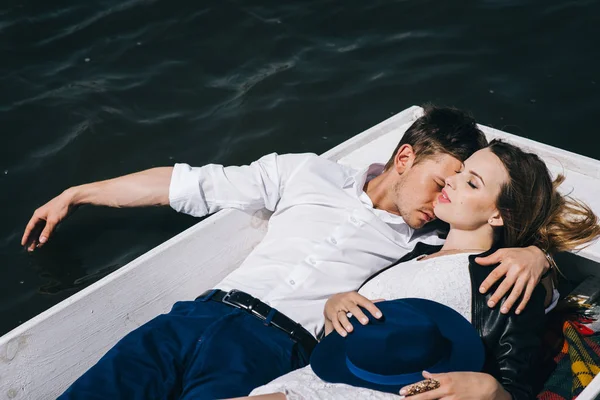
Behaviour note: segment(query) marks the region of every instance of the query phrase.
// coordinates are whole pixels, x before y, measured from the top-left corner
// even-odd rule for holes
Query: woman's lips
[[[438,201],[441,203],[451,203],[451,201],[448,196],[445,190],[443,189],[442,188],[442,192],[438,197]]]

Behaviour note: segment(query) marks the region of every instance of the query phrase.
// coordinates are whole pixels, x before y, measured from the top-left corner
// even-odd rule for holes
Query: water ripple
[[[109,9],[101,10],[90,17],[82,21],[78,21],[77,23],[67,27],[60,33],[49,37],[34,44],[39,47],[44,46],[58,40],[74,34],[94,24],[111,15],[131,9],[141,4],[149,4],[158,0],[128,0],[108,8]]]
[[[41,159],[55,155],[59,152],[65,148],[76,139],[85,132],[92,129],[93,123],[91,120],[84,120],[77,124],[72,128],[70,132],[65,135],[60,137],[52,143],[32,153],[30,157]]]
[[[75,5],[60,9],[53,10],[38,14],[39,15],[29,16],[24,18],[27,22],[32,23],[37,23],[44,22],[55,19],[61,17],[67,16],[76,12],[82,9],[84,5],[80,4],[79,5]]]
[[[253,73],[244,73],[236,74],[214,79],[207,83],[207,86],[210,87],[233,90],[242,95],[261,82],[274,75],[294,67],[296,61],[292,60],[284,62],[275,62],[266,64]]]
[[[38,103],[42,101],[46,101],[50,99],[56,100],[63,99],[71,102],[78,97],[87,93],[88,92],[100,92],[105,91],[110,80],[106,78],[99,78],[97,79],[89,80],[84,80],[68,83],[60,87],[53,89],[51,89],[28,98],[14,102],[11,107],[15,108],[34,103]]]

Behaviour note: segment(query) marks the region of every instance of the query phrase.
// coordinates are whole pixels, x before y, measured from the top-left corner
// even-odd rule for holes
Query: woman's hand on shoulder
[[[365,326],[368,322],[368,318],[360,308],[361,307],[367,310],[376,318],[380,318],[382,315],[381,311],[376,307],[374,303],[383,300],[381,299],[371,301],[355,291],[350,292],[340,293],[329,298],[324,309],[324,314],[326,321],[326,325],[331,324],[332,328],[336,330],[340,335],[345,337],[347,333],[352,332],[353,327],[348,318],[347,314],[350,313],[360,321]],[[332,330],[326,330],[327,334]]]
[[[412,400],[511,400],[512,396],[507,392],[495,378],[488,374],[473,372],[455,372],[436,374],[431,374],[427,372],[423,372],[423,377],[429,380],[434,380],[439,383],[439,387],[435,389],[421,393],[410,395],[411,390],[418,386],[421,382],[416,383],[405,387],[401,389],[400,394],[408,397]]]

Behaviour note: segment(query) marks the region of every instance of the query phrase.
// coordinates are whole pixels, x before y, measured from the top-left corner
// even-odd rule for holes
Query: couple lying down
[[[474,262],[475,255],[488,255],[498,248],[535,245],[550,252],[569,251],[589,242],[600,234],[597,218],[586,205],[561,195],[556,189],[563,179],[560,175],[553,181],[546,166],[536,155],[524,152],[513,145],[495,140],[468,158],[458,172],[446,179],[444,188],[434,205],[435,216],[451,226],[443,246],[420,244],[396,264],[379,272],[367,280],[358,291],[333,295],[325,305],[325,337],[315,348],[308,366],[289,373],[251,392],[251,399],[275,400],[318,399],[394,399],[401,395],[414,394],[414,400],[461,398],[475,386],[479,387],[477,398],[494,399],[529,399],[535,396],[531,383],[545,312],[552,286],[540,284],[524,296],[531,299],[523,312],[503,314],[496,308],[487,308],[488,295],[480,294],[478,289],[491,270]],[[457,372],[451,376],[436,373]]]
[[[265,209],[273,211],[266,235],[234,272],[194,301],[185,300],[126,335],[62,394],[61,399],[219,399],[262,394],[275,397],[334,398],[396,396],[402,387],[421,380],[423,369],[436,374],[440,387],[415,397],[457,399],[526,398],[532,395],[528,377],[544,312],[555,297],[550,277],[539,279],[552,260],[548,253],[573,249],[594,239],[600,232],[596,218],[588,208],[559,195],[542,160],[500,141],[489,144],[471,116],[457,109],[427,107],[405,132],[386,165],[373,164],[361,171],[312,154],[267,155],[244,167],[211,164],[196,168],[186,164],[151,169],[108,180],[71,187],[35,211],[26,228],[21,242],[30,251],[48,245],[57,225],[82,203],[122,208],[161,205],[199,217],[230,207],[249,212]],[[445,242],[430,225],[438,217],[451,227]],[[319,344],[316,339],[322,326],[325,307],[327,337]],[[403,300],[370,303],[378,298]]]

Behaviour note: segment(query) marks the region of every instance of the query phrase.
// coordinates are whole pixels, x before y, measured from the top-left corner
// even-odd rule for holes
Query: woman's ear
[[[408,169],[413,165],[415,159],[415,155],[414,150],[412,146],[408,144],[404,144],[399,148],[394,157],[394,170],[400,174],[404,173]]]
[[[499,211],[496,210],[494,214],[489,218],[488,223],[493,227],[499,227],[504,225],[503,219],[499,212]]]

